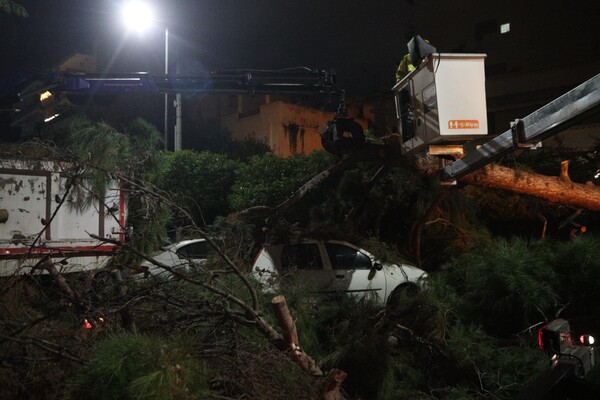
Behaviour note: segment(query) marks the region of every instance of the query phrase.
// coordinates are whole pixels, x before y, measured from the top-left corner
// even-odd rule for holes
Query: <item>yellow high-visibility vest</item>
[[[402,59],[398,67],[396,74],[396,82],[399,82],[401,80],[412,71],[415,69],[414,65],[412,63],[411,59],[410,54],[406,54]]]

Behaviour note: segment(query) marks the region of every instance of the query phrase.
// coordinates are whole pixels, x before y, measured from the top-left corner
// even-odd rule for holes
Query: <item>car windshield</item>
[[[185,258],[194,259],[207,259],[208,249],[207,242],[203,241],[194,242],[181,247],[177,250],[177,254]]]

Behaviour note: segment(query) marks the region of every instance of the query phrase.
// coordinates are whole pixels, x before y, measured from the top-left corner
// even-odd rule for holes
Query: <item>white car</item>
[[[315,292],[322,293],[342,292],[371,299],[380,304],[392,302],[406,289],[417,289],[422,286],[428,275],[419,268],[405,264],[389,264],[378,262],[370,252],[344,241],[306,239],[297,243],[270,245],[263,247],[257,256],[253,265],[252,273],[266,291],[278,291],[278,278],[291,275]]]
[[[192,271],[194,267],[200,265],[205,262],[208,256],[208,244],[205,239],[192,239],[181,241],[164,247],[158,252],[150,256],[155,260],[173,269],[181,272]],[[158,266],[147,260],[144,260],[139,267],[129,273],[135,279],[149,278],[150,276],[163,279],[167,279],[171,276],[171,272],[164,268]]]

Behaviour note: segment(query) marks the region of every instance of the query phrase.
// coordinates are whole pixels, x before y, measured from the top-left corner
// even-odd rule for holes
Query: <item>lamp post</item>
[[[122,12],[123,19],[129,28],[136,31],[141,32],[147,29],[154,21],[153,13],[150,7],[145,3],[141,1],[133,1],[124,5]],[[181,150],[181,95],[178,93],[175,100],[176,116],[176,123],[174,137],[174,150]],[[168,93],[164,93],[164,141],[165,151],[168,150],[168,144],[169,128],[168,119],[169,115],[168,108]],[[167,26],[165,29],[165,63],[164,68],[166,77],[168,77],[169,55],[169,31]]]
[[[168,149],[168,93],[165,92],[164,97],[164,146],[166,152]],[[165,76],[168,76],[168,53],[169,33],[168,28],[165,28]]]

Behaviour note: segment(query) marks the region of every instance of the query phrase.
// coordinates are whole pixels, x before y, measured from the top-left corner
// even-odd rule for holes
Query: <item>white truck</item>
[[[126,200],[122,185],[117,180],[109,180],[100,197],[92,191],[88,181],[78,179],[75,185],[71,184],[75,170],[72,164],[58,161],[0,158],[0,276],[46,272],[42,266],[50,263],[60,272],[65,273],[92,270],[102,265],[114,252],[116,245],[90,237],[90,234],[105,238],[123,241],[126,215]]]

